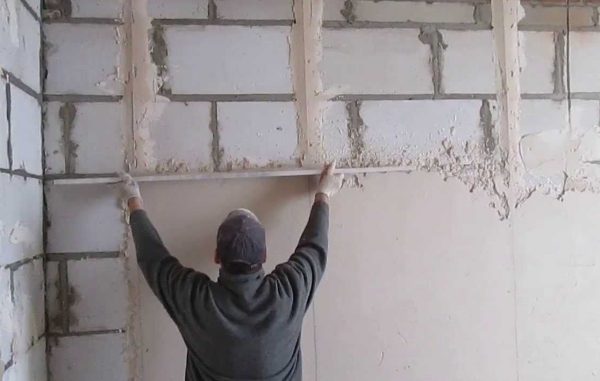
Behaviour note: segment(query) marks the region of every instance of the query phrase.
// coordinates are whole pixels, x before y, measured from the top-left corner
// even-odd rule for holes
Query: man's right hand
[[[126,173],[120,173],[119,176],[121,179],[121,183],[119,183],[121,196],[128,206],[131,211],[143,208],[141,195],[139,187],[136,181],[132,177],[132,176]]]
[[[344,178],[344,174],[334,174],[337,163],[333,162],[327,165],[326,165],[321,175],[318,187],[317,188],[317,197],[322,194],[328,198],[334,195],[339,192],[342,187]]]

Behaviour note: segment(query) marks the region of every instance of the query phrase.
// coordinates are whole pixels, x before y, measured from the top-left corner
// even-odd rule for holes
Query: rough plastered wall
[[[8,381],[42,380],[46,379],[43,240],[43,209],[41,108],[40,51],[41,40],[40,1],[29,1],[3,0],[0,4],[0,379]]]
[[[598,4],[584,0],[516,1],[232,0],[60,1],[46,1],[44,32],[46,62],[44,140],[48,231],[47,296],[49,369],[52,380],[182,380],[186,353],[177,331],[138,273],[122,206],[107,185],[57,185],[51,180],[99,176],[125,169],[137,174],[164,174],[313,167],[335,157],[344,167],[395,166],[406,172],[354,176],[332,206],[331,253],[327,275],[305,322],[303,345],[305,380],[595,380],[600,372],[600,307],[597,256],[600,205],[597,166],[600,112]],[[289,256],[305,223],[311,202],[310,180],[302,178],[142,183],[146,206],[167,244],[182,262],[215,276],[217,267],[211,262],[217,225],[228,210],[241,206],[253,208],[268,226],[269,269]]]

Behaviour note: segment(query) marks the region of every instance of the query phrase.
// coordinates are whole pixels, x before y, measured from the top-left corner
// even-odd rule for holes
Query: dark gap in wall
[[[76,163],[78,144],[74,143],[73,138],[74,121],[76,116],[77,110],[74,104],[70,102],[66,102],[59,108],[59,117],[62,123],[62,144],[64,159],[65,173],[72,174],[76,172]]]
[[[11,98],[11,93],[10,82],[7,81],[5,86],[6,108],[6,116],[8,132],[7,143],[8,169],[12,171],[13,163],[12,138],[11,112],[11,105],[12,107]]]
[[[209,127],[212,135],[211,152],[211,156],[213,164],[213,171],[220,171],[222,166],[222,159],[224,154],[224,150],[220,144],[220,134],[218,128],[218,107],[217,102],[213,101],[210,106],[210,118]]]

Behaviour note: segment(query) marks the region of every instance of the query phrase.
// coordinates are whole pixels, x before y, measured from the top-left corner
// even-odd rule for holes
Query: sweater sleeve
[[[308,222],[298,244],[296,249],[287,262],[278,265],[271,275],[275,278],[282,290],[293,297],[297,303],[301,303],[305,310],[309,307],[317,287],[323,275],[326,265],[328,245],[329,213],[329,207],[326,202],[316,201],[313,205]]]
[[[169,314],[176,322],[180,322],[184,316],[188,315],[192,308],[193,297],[208,284],[209,280],[208,276],[181,265],[175,257],[171,256],[144,210],[137,210],[131,213],[130,222],[133,238],[135,244],[138,264],[149,286],[164,306]]]

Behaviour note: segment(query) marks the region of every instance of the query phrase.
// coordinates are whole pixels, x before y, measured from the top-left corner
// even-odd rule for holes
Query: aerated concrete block
[[[82,381],[111,380],[120,381],[130,379],[127,370],[127,365],[125,357],[125,339],[123,334],[107,334],[61,337],[51,340],[48,359],[49,365],[49,381]]]
[[[0,265],[10,264],[42,253],[42,235],[43,215],[42,185],[40,180],[31,178],[25,179],[19,176],[12,176],[8,174],[0,173],[0,220]]]
[[[562,130],[568,128],[568,110],[566,101],[542,100],[527,99],[520,102],[520,131],[522,135],[536,134],[544,131],[557,130]]]
[[[400,22],[449,23],[465,23],[470,24],[474,23],[474,5],[466,3],[448,3],[440,2],[408,1],[404,2],[392,1],[353,0],[354,7],[352,13],[357,21]],[[346,13],[345,0],[324,0],[324,14],[323,19],[327,21],[341,21],[346,20],[342,12]]]
[[[83,174],[117,172],[123,170],[125,146],[124,137],[124,129],[128,128],[127,112],[123,102],[115,103],[75,103],[47,102],[46,106],[44,130],[45,142],[46,172],[51,174],[74,173],[79,173]]]
[[[14,325],[15,329],[14,354],[17,358],[24,355],[45,331],[45,304],[44,299],[45,295],[43,261],[41,257],[19,267],[13,274],[14,298]]]
[[[0,168],[6,169],[9,167],[8,150],[8,130],[9,130],[7,117],[6,119],[8,105],[6,95],[6,81],[0,77]]]
[[[173,93],[220,94],[292,93],[292,78],[289,55],[290,51],[289,41],[291,28],[283,26],[257,27],[231,26],[174,26],[165,28],[165,39],[168,47],[167,66],[169,81]]]
[[[15,86],[11,86],[11,114],[11,143],[13,158],[13,169],[21,169],[33,174],[42,175],[42,159],[41,114],[41,107],[38,101]]]
[[[119,95],[123,93],[124,81],[124,74],[121,66],[122,52],[122,37],[124,33],[122,27],[110,25],[78,24],[46,24],[44,28],[46,39],[46,62],[48,74],[45,84],[45,92],[51,94],[81,94],[104,95]]]
[[[600,46],[600,33],[596,32],[570,32],[569,36],[570,40],[570,83],[572,92],[600,92],[600,76],[598,73],[598,68],[600,64],[600,52],[597,47]]]
[[[34,346],[25,354],[15,358],[11,367],[5,371],[2,380],[5,381],[42,381],[47,379],[46,350],[46,339],[42,338],[34,344]]]
[[[218,124],[221,145],[224,151],[224,164],[233,167],[261,167],[266,166],[289,165],[295,163],[298,140],[296,107],[293,102],[231,102],[231,103],[218,103]]]
[[[15,318],[14,305],[11,299],[11,270],[3,267],[0,270],[0,360],[1,370],[9,362],[12,357],[14,337],[15,333],[14,327],[16,323]]]
[[[122,247],[127,228],[124,223],[124,215],[114,187],[103,185],[81,185],[76,187],[58,186],[49,186],[45,189],[48,208],[48,218],[50,225],[47,231],[48,238],[47,251],[51,253],[119,251]]]
[[[345,102],[327,102],[323,114],[322,134],[323,138],[323,148],[328,160],[336,160],[341,161],[350,158],[350,145],[348,137],[348,125],[350,118]]]
[[[84,331],[118,329],[125,328],[128,316],[128,289],[126,279],[125,261],[121,258],[109,258],[105,259],[91,259],[68,262],[68,279],[71,292],[70,298],[73,302],[70,306],[70,329],[75,332]]]
[[[419,30],[413,29],[324,29],[322,33],[323,37],[323,56],[320,69],[325,92],[331,94],[347,93],[356,94],[380,94],[433,93],[432,76],[429,62],[430,58],[430,47],[418,41]]]
[[[443,63],[443,87],[447,93],[495,93],[494,43],[491,31],[454,31],[442,30],[443,40],[448,47],[443,51],[444,56]]]
[[[293,4],[293,0],[216,0],[215,3],[217,7],[217,17],[224,19],[244,19],[257,20],[280,19],[293,19],[294,17],[292,8]]]
[[[123,17],[123,10],[124,0],[71,0],[71,17],[109,18],[118,19]]]
[[[519,32],[521,48],[523,52],[520,63],[522,68],[520,76],[521,90],[522,93],[552,93],[554,90],[554,80],[555,70],[554,66],[555,56],[555,38],[553,32]],[[563,78],[556,78],[565,82],[564,75]]]
[[[35,19],[27,10],[21,2],[16,0],[0,1],[0,67],[12,73],[35,91],[40,92],[40,30],[38,22]]]
[[[147,5],[148,14],[154,18],[181,18],[204,19],[208,18],[208,0],[148,0]]]
[[[483,129],[480,123],[480,110],[482,106],[482,101],[476,100],[426,100],[422,101],[363,101],[359,111],[366,127],[364,137],[365,146],[368,152],[383,160],[398,157],[404,152],[412,157],[440,149],[444,140],[452,144],[461,145],[467,142],[479,143],[483,136]],[[495,106],[490,104],[491,120],[495,119]]]
[[[212,167],[211,149],[212,145],[212,133],[210,129],[210,122],[211,104],[206,102],[192,102],[186,103],[174,102],[156,103],[154,108],[161,111],[156,112],[157,117],[149,121],[150,129],[149,139],[146,143],[151,146],[157,166],[156,170],[162,172],[191,171],[200,171]]]

